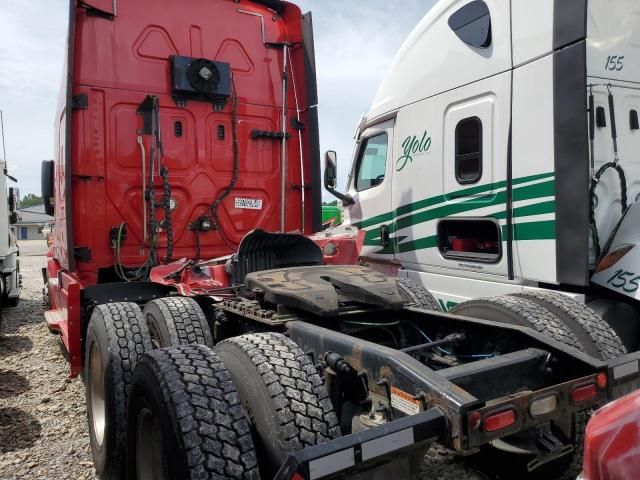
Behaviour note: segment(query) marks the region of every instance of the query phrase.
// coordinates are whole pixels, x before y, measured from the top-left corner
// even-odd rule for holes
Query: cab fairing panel
[[[513,178],[525,177],[543,172],[553,172],[555,155],[553,84],[553,56],[549,55],[540,59],[515,69],[513,73],[512,159],[512,172]],[[514,269],[517,277],[552,283],[556,282],[556,244],[555,239],[514,240]],[[538,221],[555,222],[555,215],[550,219],[538,219]],[[515,218],[516,227],[521,219]],[[554,197],[545,201],[556,201]]]
[[[553,51],[554,6],[556,0],[537,0],[533,1],[511,0],[513,55],[513,62],[515,67],[549,54]]]
[[[626,81],[640,85],[640,3],[636,0],[589,0],[588,5],[587,69],[590,77],[613,81]],[[618,63],[620,56],[625,57]],[[613,56],[617,57],[611,62]]]
[[[397,54],[379,88],[367,117],[370,120],[409,104],[478,80],[506,71],[511,67],[510,14],[510,3],[502,0],[485,0],[491,13],[492,35],[492,45],[487,48],[474,48],[462,42],[448,25],[448,18],[470,0],[449,0],[436,3],[409,36]]]

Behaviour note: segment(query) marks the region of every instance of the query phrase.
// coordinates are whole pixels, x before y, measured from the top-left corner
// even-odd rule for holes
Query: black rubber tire
[[[336,415],[321,378],[311,360],[292,340],[278,333],[259,333],[235,337],[216,344],[215,351],[228,368],[242,402],[251,420],[262,478],[272,478],[281,464],[291,452],[341,436]]]
[[[126,420],[126,405],[134,367],[140,356],[151,349],[151,340],[139,306],[134,303],[111,303],[95,307],[88,325],[85,343],[85,369],[84,373],[90,441],[96,472],[101,479],[120,480],[125,478]],[[94,342],[100,353],[104,383],[105,421],[104,435],[102,445],[98,442],[94,428],[91,395],[91,349]]]
[[[530,327],[554,340],[584,352],[585,348],[567,325],[550,310],[524,297],[512,295],[501,296],[469,300],[456,306],[451,313],[516,325]],[[564,479],[575,478],[581,471],[583,452],[584,432],[589,417],[583,411],[575,414],[572,422],[574,453],[570,459],[559,459],[558,464],[558,479]],[[503,455],[510,459],[504,463],[507,468],[518,463],[518,454]]]
[[[428,289],[414,281],[407,279],[397,279],[398,287],[401,295],[411,304],[424,309],[436,311],[443,311],[435,298]]]
[[[601,359],[613,359],[625,354],[626,350],[617,334],[596,312],[587,306],[561,293],[529,291],[516,294],[514,296],[527,299],[534,302],[550,311],[564,323],[574,334],[588,355]]]
[[[451,313],[465,316],[532,328],[540,333],[569,346],[583,350],[579,341],[566,325],[551,312],[528,299],[512,296],[500,296],[470,300],[459,304],[452,309]]]
[[[257,461],[252,439],[250,425],[228,372],[223,363],[210,348],[202,345],[184,345],[155,350],[142,357],[136,367],[133,378],[127,420],[127,450],[128,478],[132,480],[138,478],[136,468],[138,460],[136,445],[139,421],[144,413],[149,414],[157,423],[161,439],[160,446],[161,454],[155,457],[164,461],[168,479],[210,479],[259,480]]]
[[[196,301],[191,298],[177,296],[158,299],[148,302],[145,306],[143,313],[152,337],[154,347],[159,348],[182,345],[197,344],[205,345],[211,348],[214,343],[208,323],[202,310]]]

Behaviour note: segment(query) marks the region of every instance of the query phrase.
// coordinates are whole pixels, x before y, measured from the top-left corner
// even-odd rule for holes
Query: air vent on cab
[[[171,66],[172,94],[178,104],[184,104],[188,100],[212,101],[216,106],[223,105],[231,94],[231,75],[229,63],[215,61],[203,58],[196,58],[180,56],[170,56]]]

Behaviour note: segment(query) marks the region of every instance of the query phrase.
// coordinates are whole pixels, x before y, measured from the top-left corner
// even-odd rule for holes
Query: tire
[[[259,480],[257,461],[252,439],[250,425],[230,377],[224,365],[211,349],[202,345],[185,345],[155,350],[141,358],[134,372],[127,418],[127,446],[128,480],[208,479]]]
[[[90,442],[96,471],[102,480],[120,480],[125,478],[126,418],[126,405],[134,367],[140,356],[151,349],[151,340],[139,306],[133,303],[112,303],[95,307],[88,325],[85,344],[85,370],[84,374]]]
[[[401,295],[411,304],[424,309],[436,311],[442,311],[442,310],[434,296],[423,286],[411,280],[405,279],[398,279],[397,283]]]
[[[453,309],[451,313],[462,315],[532,328],[552,339],[583,352],[585,348],[574,333],[570,330],[566,324],[551,311],[543,306],[524,297],[512,295],[493,297],[470,300],[458,305]],[[540,468],[543,472],[553,465],[557,473],[554,477],[560,479],[576,478],[581,471],[584,439],[584,432],[588,418],[587,413],[579,412],[573,415],[573,419],[566,418],[566,422],[572,431],[571,440],[575,450],[570,459],[564,457],[546,466]],[[523,455],[501,452],[503,458],[493,463],[498,468],[503,465],[507,468],[519,465]],[[509,443],[508,437],[504,440]]]
[[[213,340],[209,326],[202,310],[195,300],[191,298],[175,296],[177,297],[167,297],[151,301],[146,304],[143,313],[150,332],[154,348],[159,348],[182,345],[201,344],[213,348]]]
[[[561,293],[532,291],[514,294],[514,296],[527,299],[547,309],[562,321],[574,334],[584,348],[585,353],[599,359],[613,359],[625,354],[626,350],[617,334],[594,310]]]
[[[584,350],[575,335],[570,331],[566,325],[551,312],[528,299],[512,296],[499,296],[469,300],[462,303],[453,308],[451,313],[461,315],[531,328],[557,341],[580,350]]]
[[[275,333],[260,333],[231,338],[217,344],[214,350],[228,368],[242,402],[251,420],[262,478],[272,478],[290,452],[321,443],[340,436],[338,421],[322,379],[308,357],[294,342],[283,335]]]

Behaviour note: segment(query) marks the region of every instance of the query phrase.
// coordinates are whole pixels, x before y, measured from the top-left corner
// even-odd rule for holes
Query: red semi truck
[[[619,358],[594,358],[583,353],[592,333],[605,328],[579,304],[550,308],[515,296],[488,301],[483,320],[442,313],[430,293],[414,283],[380,274],[356,263],[362,236],[346,228],[342,234],[321,232],[321,185],[314,55],[311,15],[281,0],[135,0],[70,1],[68,53],[56,124],[55,160],[42,163],[42,188],[48,211],[54,214],[56,226],[44,273],[48,327],[60,335],[74,377],[84,370],[90,439],[96,471],[102,479],[224,478],[251,479],[409,478],[419,472],[425,450],[434,440],[463,454],[501,449],[510,460],[495,466],[572,473],[579,465],[585,412],[640,385],[639,353],[626,353],[615,336],[610,341]],[[328,154],[324,186],[335,187],[335,168]],[[569,322],[569,310],[585,315],[582,322]]]

